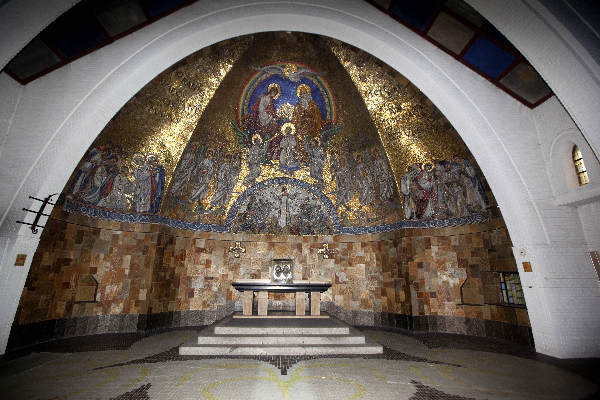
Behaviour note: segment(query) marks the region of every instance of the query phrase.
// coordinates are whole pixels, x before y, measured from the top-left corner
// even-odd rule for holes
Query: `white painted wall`
[[[223,39],[266,30],[295,30],[331,36],[368,51],[402,73],[424,92],[446,116],[461,135],[480,165],[497,199],[514,243],[517,261],[532,261],[534,273],[521,273],[537,351],[560,357],[600,356],[600,342],[596,339],[600,326],[600,300],[598,282],[586,254],[586,236],[576,208],[556,205],[540,135],[540,120],[564,119],[566,114],[557,101],[555,107],[531,111],[432,45],[362,1],[308,0],[301,2],[265,1],[255,4],[240,0],[200,1],[71,64],[29,84],[24,88],[8,133],[5,148],[0,159],[0,171],[11,170],[9,178],[2,177],[0,199],[0,236],[5,244],[0,272],[0,352],[4,349],[27,269],[14,267],[14,257],[19,251],[33,256],[37,239],[13,222],[24,217],[21,208],[31,206],[26,196],[33,194],[42,197],[50,193],[60,192],[85,150],[119,108],[151,79],[170,65],[197,50]],[[483,13],[490,18],[505,11],[492,9]],[[586,86],[581,86],[582,96],[588,96]],[[1,100],[0,107],[4,108],[10,101]],[[536,26],[536,20],[520,22]],[[28,25],[25,14],[21,23]],[[547,77],[551,87],[556,83]]]
[[[8,134],[11,129],[11,127],[23,90],[22,86],[5,74],[0,74],[0,93],[4,93],[0,100],[0,158],[2,158],[2,153],[8,138]],[[10,175],[10,171],[0,171],[0,177],[6,175],[6,179],[9,179]]]

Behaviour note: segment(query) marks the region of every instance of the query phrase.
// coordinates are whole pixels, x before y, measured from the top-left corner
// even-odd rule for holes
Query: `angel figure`
[[[255,70],[264,72],[275,75],[279,75],[293,82],[299,82],[302,78],[307,77],[312,77],[317,75],[316,73],[306,68],[300,67],[294,64],[286,64],[285,66],[277,65],[271,65],[264,67],[258,68],[254,68]]]

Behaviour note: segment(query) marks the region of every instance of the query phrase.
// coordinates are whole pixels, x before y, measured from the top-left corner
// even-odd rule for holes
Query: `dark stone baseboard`
[[[431,315],[427,316],[413,316],[394,313],[353,310],[347,310],[330,302],[323,302],[325,311],[351,325],[356,326],[389,328],[400,331],[423,333],[427,332],[436,333],[447,333],[500,339],[534,348],[534,342],[531,328],[526,326],[519,326],[497,321],[460,317]]]
[[[197,310],[141,314],[87,316],[68,319],[57,319],[22,325],[13,324],[7,347],[8,352],[45,342],[94,335],[129,334],[134,337],[152,332],[188,327],[198,327],[210,325],[238,311],[234,302],[228,302],[227,304],[214,310]],[[322,302],[322,309],[331,315],[353,326],[378,327],[409,333],[448,333],[472,336],[497,338],[533,348],[534,344],[531,328],[494,321],[469,318],[442,316],[414,316],[392,313],[355,310],[347,310],[330,302]],[[287,309],[289,305],[282,301],[280,308]]]
[[[42,321],[25,325],[13,324],[7,345],[6,351],[8,352],[49,341],[95,335],[128,334],[142,336],[147,333],[186,327],[197,327],[210,325],[230,315],[235,311],[233,301],[215,310],[198,310],[167,312],[150,314],[100,315]]]

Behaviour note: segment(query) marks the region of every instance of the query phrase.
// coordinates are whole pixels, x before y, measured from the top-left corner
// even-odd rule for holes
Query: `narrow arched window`
[[[578,147],[579,146],[574,145],[572,153],[573,161],[580,186],[582,186],[589,183],[589,179],[588,175],[582,155]]]

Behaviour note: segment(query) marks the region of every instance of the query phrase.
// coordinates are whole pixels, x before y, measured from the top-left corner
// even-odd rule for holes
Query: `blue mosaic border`
[[[142,223],[156,223],[165,225],[176,228],[201,231],[216,232],[229,232],[228,227],[223,225],[198,223],[179,220],[169,218],[154,214],[138,214],[124,213],[106,210],[93,207],[78,202],[66,201],[64,209],[68,212],[71,212],[91,217],[112,220],[121,222]]]
[[[389,224],[359,227],[342,227],[334,207],[330,200],[321,192],[315,189],[305,182],[289,178],[274,178],[268,181],[264,181],[250,188],[239,197],[231,208],[224,225],[198,223],[179,220],[164,217],[154,214],[133,214],[104,210],[84,204],[67,200],[64,207],[65,211],[96,218],[111,220],[122,222],[163,224],[174,228],[208,232],[229,233],[232,222],[243,200],[252,193],[270,184],[295,184],[309,190],[320,198],[330,210],[334,225],[334,234],[367,234],[389,232],[402,229],[421,228],[440,228],[482,223],[490,220],[490,212],[485,212],[464,217],[439,220],[427,220],[419,221],[409,220]]]
[[[486,222],[490,220],[490,212],[483,212],[485,213],[476,214],[464,217],[454,218],[439,220],[424,220],[420,221],[412,220],[405,221],[389,224],[361,227],[342,227],[340,231],[335,233],[348,234],[358,234],[379,233],[395,231],[400,229],[431,228],[442,228],[481,223]]]

